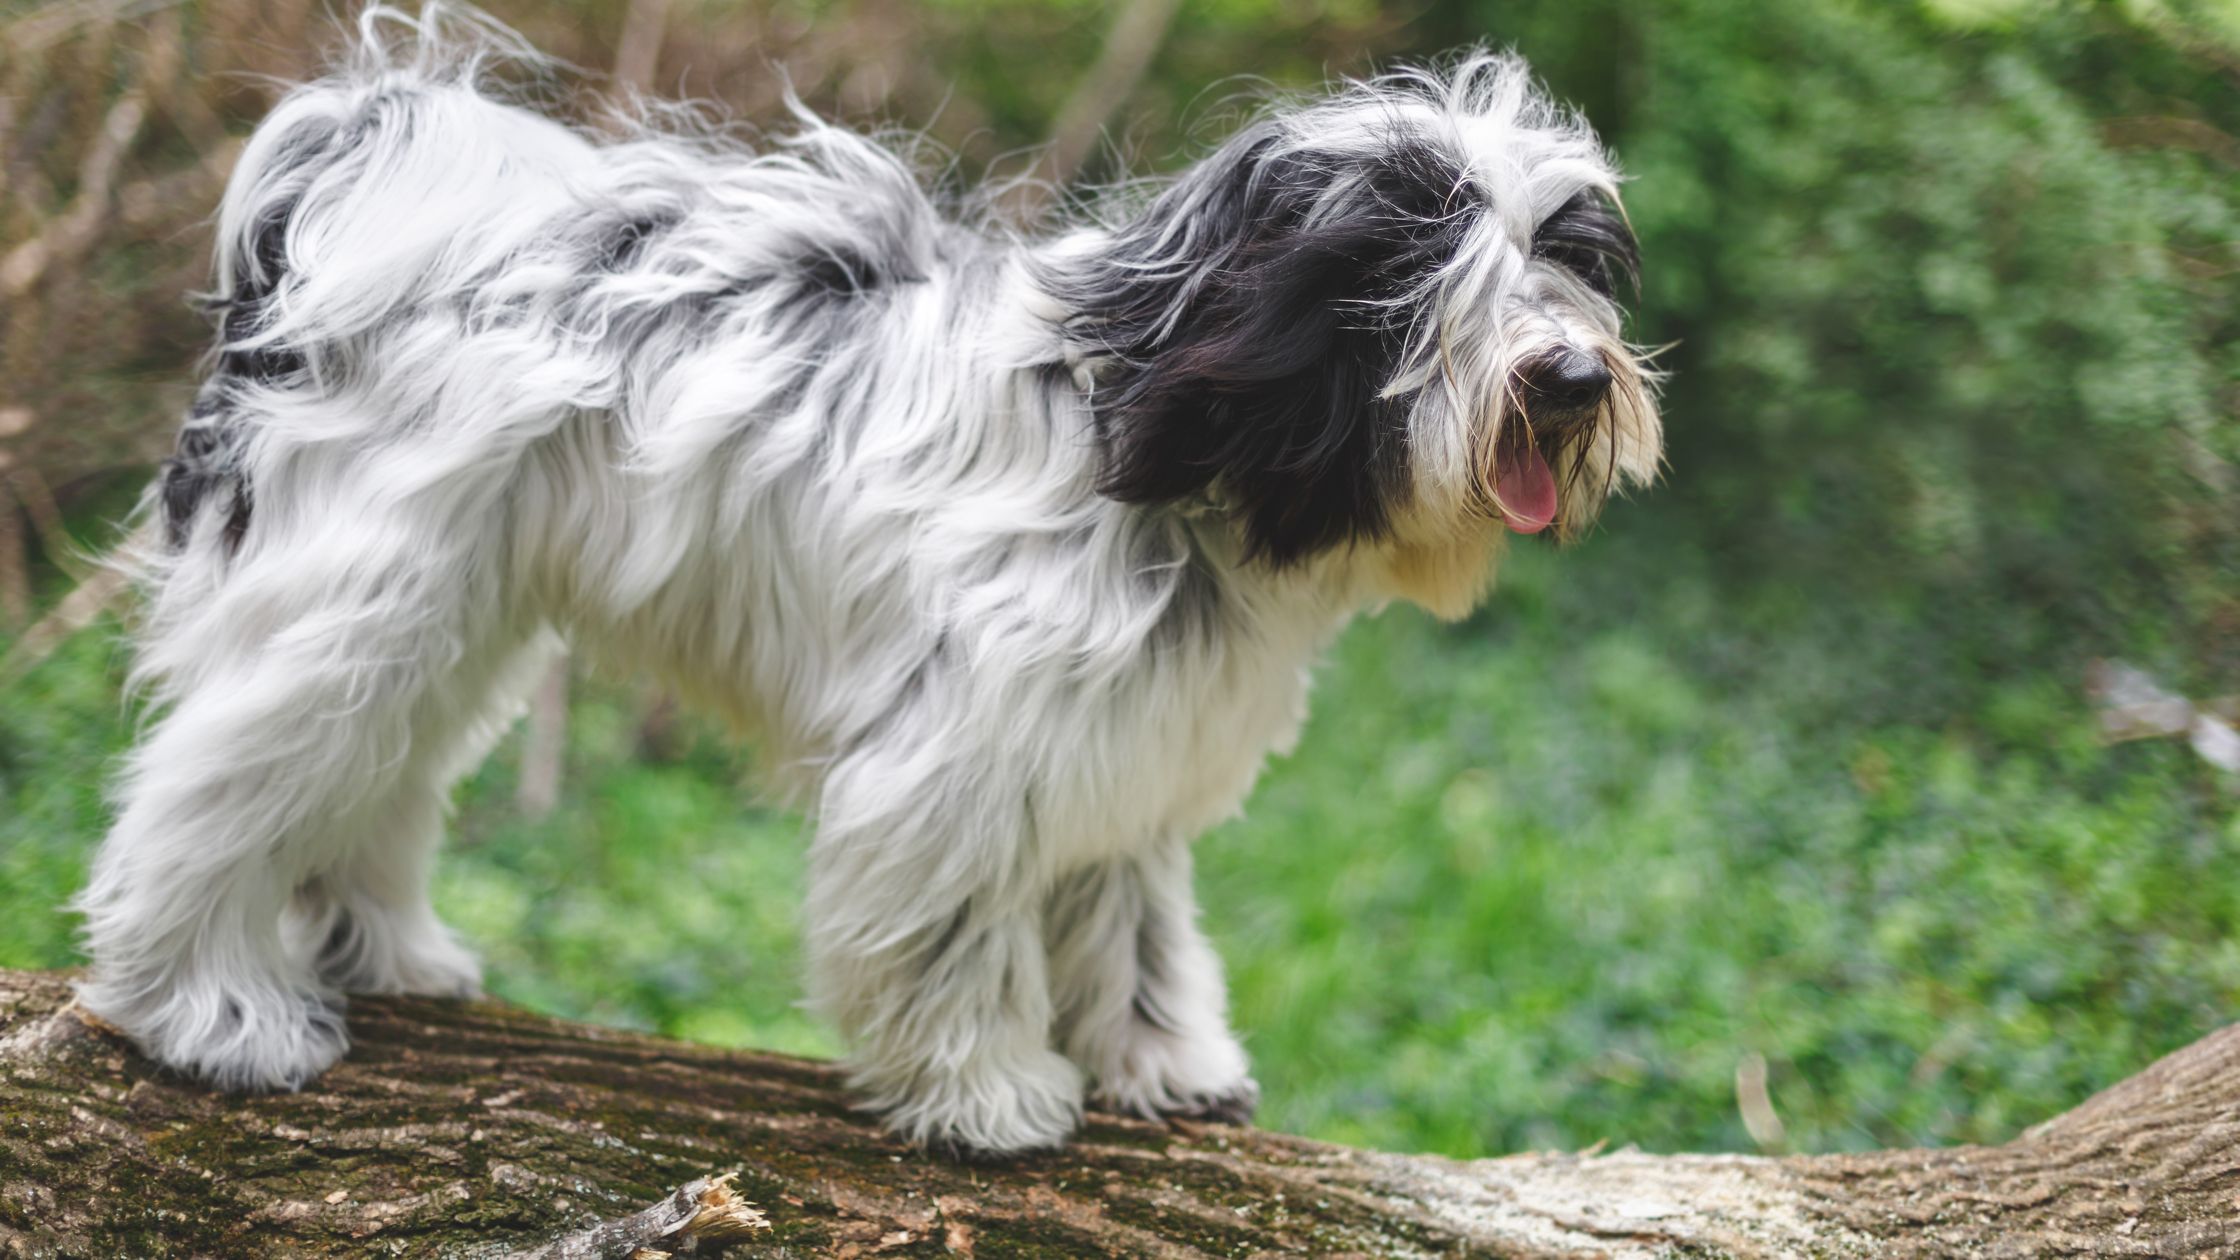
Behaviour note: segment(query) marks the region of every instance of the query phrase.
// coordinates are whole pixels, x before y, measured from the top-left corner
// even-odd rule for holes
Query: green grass
[[[1665,587],[1624,587],[1613,571],[1649,549],[1614,556],[1525,554],[1492,610],[1460,629],[1397,613],[1355,631],[1325,674],[1308,740],[1264,785],[1248,818],[1202,846],[1206,898],[1234,969],[1238,1011],[1271,1088],[1270,1122],[1350,1142],[1472,1153],[1633,1141],[1654,1149],[1752,1148],[1735,1108],[1735,1068],[1746,1053],[1763,1054],[1792,1146],[1813,1150],[2003,1138],[2230,1018],[2240,993],[2240,900],[2228,875],[2240,846],[2229,798],[2176,746],[2098,747],[2073,676],[2024,673],[1981,683],[1980,709],[1932,724],[1844,721],[1843,713],[1889,664],[1837,637],[1775,647],[1760,637],[1800,629],[1781,591],[1720,603],[1682,568]],[[1856,626],[1858,638],[1899,651],[1927,646],[1892,609],[1891,626]],[[1606,568],[1581,591],[1560,586],[1580,564]]]
[[[1313,720],[1297,754],[1272,766],[1246,813],[1198,847],[1206,920],[1231,965],[1236,1015],[1267,1093],[1263,1122],[1336,1140],[1458,1154],[1634,1142],[1652,1149],[1752,1149],[1735,1109],[1735,1067],[1762,1054],[1792,1148],[1813,1150],[2003,1138],[2229,1019],[2240,996],[2240,824],[2232,792],[2176,744],[2097,745],[2073,658],[2021,608],[1955,608],[1856,591],[1837,602],[1777,583],[1729,590],[1648,504],[1619,508],[1609,534],[1565,555],[1522,549],[1486,612],[1453,628],[1400,608],[1355,627],[1322,672]],[[438,883],[440,907],[486,955],[493,991],[534,1008],[720,1043],[830,1054],[834,1038],[795,1008],[801,821],[755,802],[744,755],[688,721],[663,759],[641,755],[636,689],[595,682],[578,688],[562,806],[537,824],[514,814],[512,742],[461,790],[456,838]],[[81,636],[0,699],[0,965],[51,966],[74,962],[64,901],[103,825],[98,783],[127,735],[113,627]]]

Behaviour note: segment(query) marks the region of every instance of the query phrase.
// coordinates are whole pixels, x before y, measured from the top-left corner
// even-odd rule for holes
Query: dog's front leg
[[[1250,1119],[1259,1097],[1245,1054],[1227,1025],[1225,988],[1219,959],[1197,926],[1188,843],[1171,838],[1142,854],[1087,866],[1061,881],[1050,901],[1051,967],[1063,1048],[1093,1079],[1094,1097],[1104,1106],[1149,1118],[1186,1116],[1240,1123]]]
[[[955,909],[946,923],[911,934],[887,949],[861,951],[814,942],[826,929],[810,924],[820,1005],[836,1013],[851,1042],[851,1082],[894,1131],[937,1152],[966,1160],[1056,1147],[1078,1123],[1082,1083],[1078,1068],[1048,1045],[1050,1017],[1039,916],[997,903],[966,902]]]
[[[1078,1124],[1083,1082],[1075,1065],[1050,1047],[1051,1011],[1040,904],[1017,873],[984,858],[1008,848],[983,840],[945,845],[926,830],[907,829],[876,842],[828,827],[812,850],[807,926],[812,997],[849,1038],[851,1081],[895,1132],[941,1153],[968,1160],[1059,1146]],[[984,860],[959,851],[976,842]]]

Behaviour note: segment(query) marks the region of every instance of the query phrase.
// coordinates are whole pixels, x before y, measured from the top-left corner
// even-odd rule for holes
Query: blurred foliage
[[[1634,335],[1667,350],[1671,476],[1567,555],[1522,548],[1485,614],[1454,628],[1399,610],[1357,628],[1336,650],[1302,749],[1273,769],[1247,815],[1200,846],[1201,884],[1275,1124],[1338,1139],[1466,1153],[1594,1142],[1748,1149],[1733,1101],[1736,1063],[1762,1053],[1794,1147],[1998,1139],[2231,1018],[2240,1002],[2240,820],[2233,786],[2174,744],[2099,745],[2081,687],[2085,660],[2120,652],[2200,697],[2240,688],[2240,8],[2226,0],[1424,0],[1211,0],[1185,7],[1086,174],[1173,165],[1226,124],[1238,95],[1469,44],[1516,45],[1617,149],[1649,266]],[[205,216],[236,137],[267,101],[261,76],[300,74],[322,25],[310,0],[208,0],[148,10],[88,2],[0,20],[0,513],[0,587],[23,528],[4,492],[50,486],[82,536],[99,539],[170,432],[201,331],[176,299],[200,272]],[[438,900],[489,959],[494,990],[549,1010],[720,1041],[829,1053],[830,1035],[792,1008],[801,820],[755,803],[742,755],[689,721],[648,749],[643,691],[621,679],[591,686],[574,705],[560,808],[538,823],[514,812],[514,744],[465,786]],[[1085,0],[675,4],[652,81],[768,119],[784,72],[812,106],[857,121],[920,124],[954,159],[938,179],[1018,173],[1102,46],[1110,14]],[[129,733],[114,634],[85,633],[0,695],[0,965],[59,965],[72,957],[63,900],[104,824],[99,782]],[[576,65],[610,65],[625,0],[491,6]],[[49,553],[16,571],[42,607],[68,587]],[[129,130],[103,173],[99,136]]]

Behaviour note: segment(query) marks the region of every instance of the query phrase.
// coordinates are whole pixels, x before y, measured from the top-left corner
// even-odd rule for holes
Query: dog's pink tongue
[[[1535,534],[1547,528],[1558,514],[1558,491],[1550,468],[1535,446],[1527,441],[1520,452],[1505,451],[1497,462],[1496,485],[1505,524],[1519,534]]]

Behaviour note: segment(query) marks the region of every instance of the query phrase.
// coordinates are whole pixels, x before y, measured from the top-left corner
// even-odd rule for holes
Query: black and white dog
[[[488,68],[525,52],[480,18],[368,11],[345,66],[287,96],[246,146],[219,214],[214,367],[150,505],[168,539],[149,548],[138,674],[161,706],[123,781],[121,811],[80,902],[94,967],[81,999],[165,1062],[232,1089],[298,1087],[345,1052],[342,993],[473,994],[478,966],[433,914],[425,891],[453,781],[482,758],[563,639],[597,658],[658,672],[748,730],[815,820],[806,921],[813,998],[850,1040],[855,1082],[896,1131],[934,1146],[999,1154],[1061,1142],[1089,1094],[1130,1113],[1244,1116],[1258,1092],[1227,1023],[1220,965],[1194,922],[1189,844],[1243,801],[1266,755],[1294,738],[1314,657],[1357,611],[1399,598],[1453,618],[1481,600],[1507,532],[1575,531],[1616,487],[1652,476],[1661,446],[1650,371],[1622,338],[1618,295],[1637,263],[1611,164],[1585,123],[1539,96],[1520,61],[1488,55],[1271,107],[1194,168],[1036,237],[943,209],[894,151],[811,118],[765,151],[674,123],[600,139],[496,98]]]

